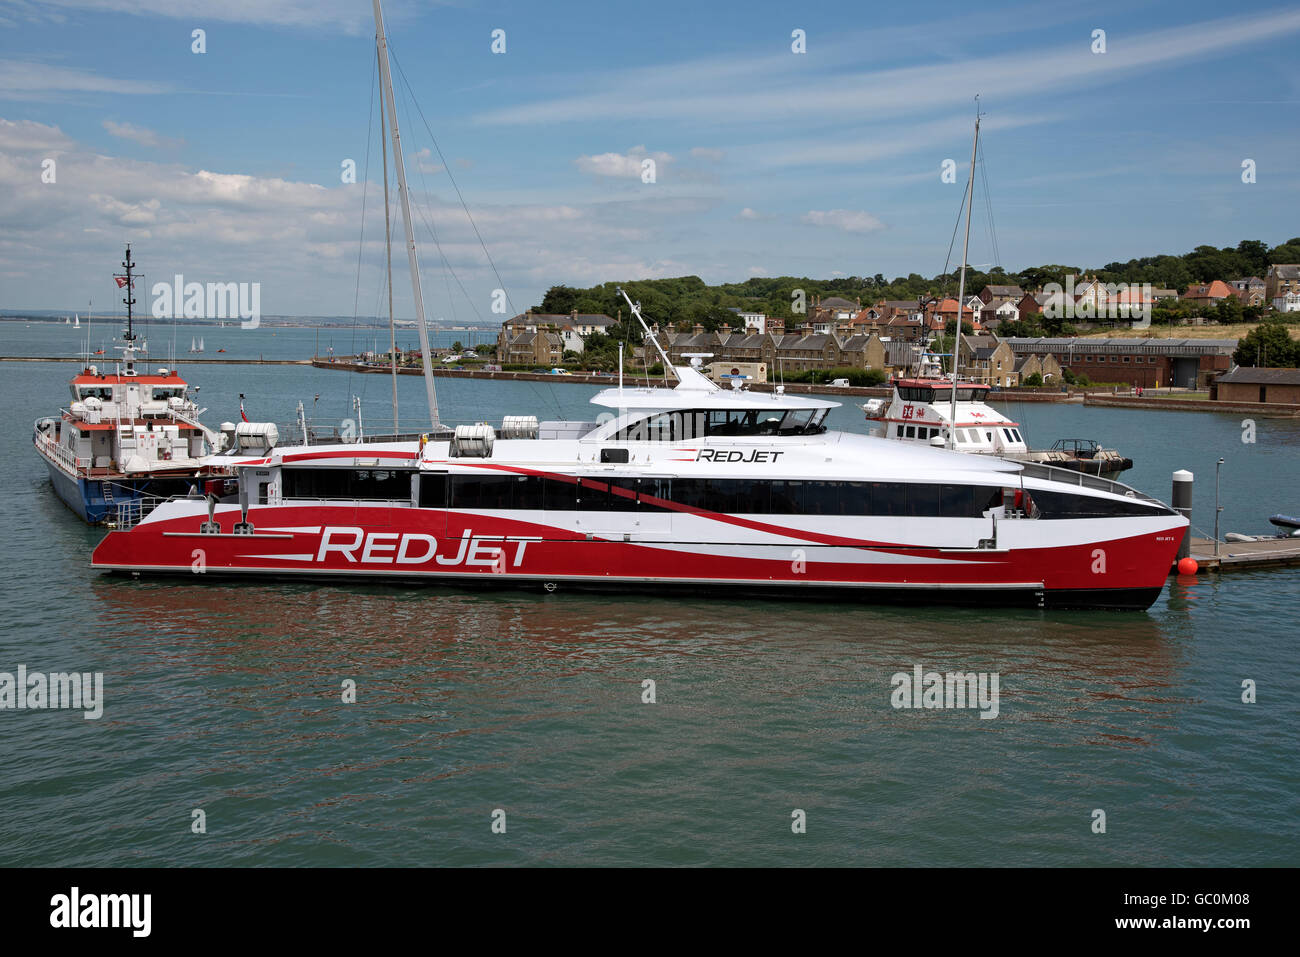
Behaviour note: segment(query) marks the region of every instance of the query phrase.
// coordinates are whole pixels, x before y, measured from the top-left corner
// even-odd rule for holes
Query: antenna
[[[672,369],[675,376],[680,378],[668,355],[657,340],[652,334],[642,315],[639,301],[634,303],[622,287],[618,287],[617,291],[629,305],[632,314],[640,324],[647,340],[653,343],[663,362],[665,371]]]

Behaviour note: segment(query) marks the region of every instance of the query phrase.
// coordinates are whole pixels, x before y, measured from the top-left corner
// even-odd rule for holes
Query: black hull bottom
[[[1146,611],[1158,598],[1163,587],[1108,589],[971,588],[955,587],[910,588],[821,585],[792,586],[784,583],[719,581],[714,583],[659,581],[604,581],[593,579],[552,579],[489,575],[433,577],[374,576],[339,573],[311,573],[279,574],[273,571],[242,572],[208,568],[203,577],[281,583],[299,582],[445,588],[460,590],[517,590],[549,593],[662,594],[730,599],[743,598],[826,601],[890,605],[992,607],[1072,610]],[[154,569],[142,570],[100,569],[114,575],[195,580],[195,574],[187,569]]]

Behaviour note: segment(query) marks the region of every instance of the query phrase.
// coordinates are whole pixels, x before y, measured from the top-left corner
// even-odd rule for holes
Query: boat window
[[[1002,503],[1002,488],[953,484],[743,479],[619,477],[604,481],[590,477],[532,476],[430,475],[421,475],[419,500],[422,508],[654,512],[692,510],[706,513],[977,518]],[[286,478],[286,490],[293,486],[293,478]],[[345,475],[348,470],[327,470]]]
[[[1023,443],[1024,439],[1018,429],[1014,429],[1013,433],[1017,442]]]
[[[154,401],[165,401],[170,399],[183,397],[185,392],[185,387],[181,386],[173,387],[154,387],[152,393]]]
[[[412,469],[347,469],[332,467],[284,467],[281,476],[281,494],[283,499],[304,499],[370,501],[410,501]]]
[[[972,444],[980,444],[980,437],[977,429],[972,428],[966,430],[969,439]]]
[[[113,400],[113,388],[110,386],[82,386],[78,388],[78,394],[81,399],[92,397],[107,401]]]
[[[915,437],[915,427],[908,425],[905,430],[905,437],[910,439]]]
[[[1062,519],[1160,515],[1165,513],[1162,508],[1135,500],[1106,499],[1069,493],[1034,490],[1032,495],[1042,519]]]
[[[813,410],[809,409],[788,410],[781,421],[778,431],[779,435],[791,435],[803,433],[809,424]]]

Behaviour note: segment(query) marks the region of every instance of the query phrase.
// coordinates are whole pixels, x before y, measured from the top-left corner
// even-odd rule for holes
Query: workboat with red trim
[[[694,367],[678,367],[676,388],[609,388],[591,399],[607,411],[592,422],[538,422],[534,417],[507,417],[499,431],[487,424],[462,425],[446,439],[273,448],[259,456],[218,456],[238,472],[238,500],[179,498],[162,504],[129,530],[111,532],[93,553],[93,567],[119,572],[274,578],[344,578],[556,587],[699,589],[718,596],[835,594],[846,598],[1143,609],[1157,598],[1188,524],[1187,518],[1134,489],[1095,477],[826,429],[827,416],[838,403],[822,399],[721,389]]]
[[[128,245],[119,284],[126,289],[127,323],[121,361],[111,373],[88,363],[70,380],[71,403],[56,416],[42,417],[33,424],[33,443],[47,466],[55,492],[81,518],[90,524],[127,522],[139,514],[147,499],[184,493],[216,477],[233,475],[223,465],[206,460],[219,445],[219,437],[202,425],[188,383],[173,369],[157,368],[154,374],[136,369],[144,360],[145,349],[134,330],[132,320],[134,265]]]

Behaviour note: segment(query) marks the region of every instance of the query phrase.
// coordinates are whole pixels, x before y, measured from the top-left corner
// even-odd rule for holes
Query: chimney
[[[693,335],[699,335],[704,332],[704,328],[702,324],[696,323],[693,327]]]

